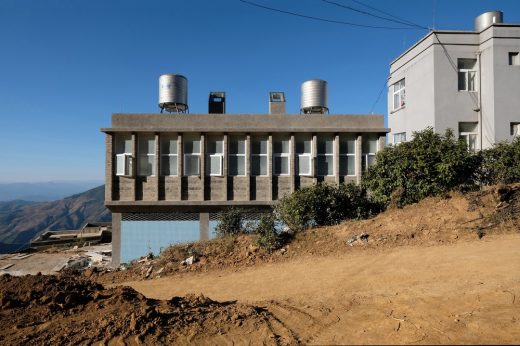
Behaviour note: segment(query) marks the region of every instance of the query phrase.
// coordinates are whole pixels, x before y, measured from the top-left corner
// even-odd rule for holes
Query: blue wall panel
[[[145,255],[151,251],[155,255],[159,254],[161,250],[172,244],[196,241],[200,239],[199,220],[181,221],[121,221],[121,262],[126,263]],[[210,236],[212,235],[210,226]]]

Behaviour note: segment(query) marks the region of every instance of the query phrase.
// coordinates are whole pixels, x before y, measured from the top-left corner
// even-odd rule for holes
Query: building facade
[[[388,84],[388,124],[391,129],[389,143],[395,144],[411,139],[412,132],[431,127],[437,132],[442,133],[450,127],[457,137],[465,139],[471,151],[489,147],[498,142],[512,139],[519,134],[520,114],[520,24],[502,24],[502,12],[489,12],[478,17],[475,22],[476,26],[475,31],[432,31],[406,51],[391,63]]]
[[[268,115],[192,114],[113,114],[111,127],[102,129],[106,136],[106,182],[105,204],[112,211],[113,253],[114,265],[130,261],[149,252],[157,253],[170,244],[214,238],[218,212],[229,206],[247,208],[253,213],[267,210],[276,200],[300,188],[322,181],[334,184],[350,182],[359,183],[363,170],[373,163],[376,152],[385,147],[387,131],[383,115],[301,115],[273,114]]]

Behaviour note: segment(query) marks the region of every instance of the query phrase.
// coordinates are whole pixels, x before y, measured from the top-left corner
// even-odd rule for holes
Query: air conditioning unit
[[[133,163],[132,156],[129,154],[117,154],[116,157],[116,176],[122,176],[129,177],[133,176]]]

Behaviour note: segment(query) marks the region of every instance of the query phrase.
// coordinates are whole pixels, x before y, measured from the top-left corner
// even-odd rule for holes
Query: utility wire
[[[404,25],[415,27],[419,29],[426,29],[423,27],[412,23],[408,23],[403,21],[385,17],[374,14],[363,10],[357,9],[353,7],[336,2],[327,0],[321,0],[324,2],[342,8],[369,16],[388,21]]]
[[[372,114],[381,97],[384,90],[385,90],[387,86],[387,82],[385,79],[385,81],[377,97],[377,98],[371,108],[369,114]]]
[[[381,13],[398,20],[403,22],[404,23],[408,23],[408,25],[412,25],[426,30],[430,30],[431,29],[410,21],[391,14],[389,13],[372,6],[366,4],[360,1],[356,0],[350,0],[353,2],[363,6],[371,9],[377,12]]]
[[[304,18],[313,20],[326,22],[331,23],[347,25],[351,26],[369,28],[378,29],[401,30],[410,30],[410,27],[399,27],[377,26],[367,25],[335,20],[318,17],[306,15],[294,12],[279,9],[262,5],[254,2],[243,0],[238,0],[241,2],[253,6],[273,11],[290,15]]]

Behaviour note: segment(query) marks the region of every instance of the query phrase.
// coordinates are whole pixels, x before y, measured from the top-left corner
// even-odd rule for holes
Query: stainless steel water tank
[[[480,32],[482,31],[493,24],[498,23],[503,23],[503,12],[499,11],[492,11],[481,14],[475,20],[475,30],[476,32]]]
[[[159,77],[159,107],[170,112],[185,112],[188,108],[188,82],[186,77],[178,74],[164,74]]]
[[[304,82],[301,87],[301,112],[305,114],[322,114],[328,111],[328,85],[326,81],[317,79],[309,80]]]

